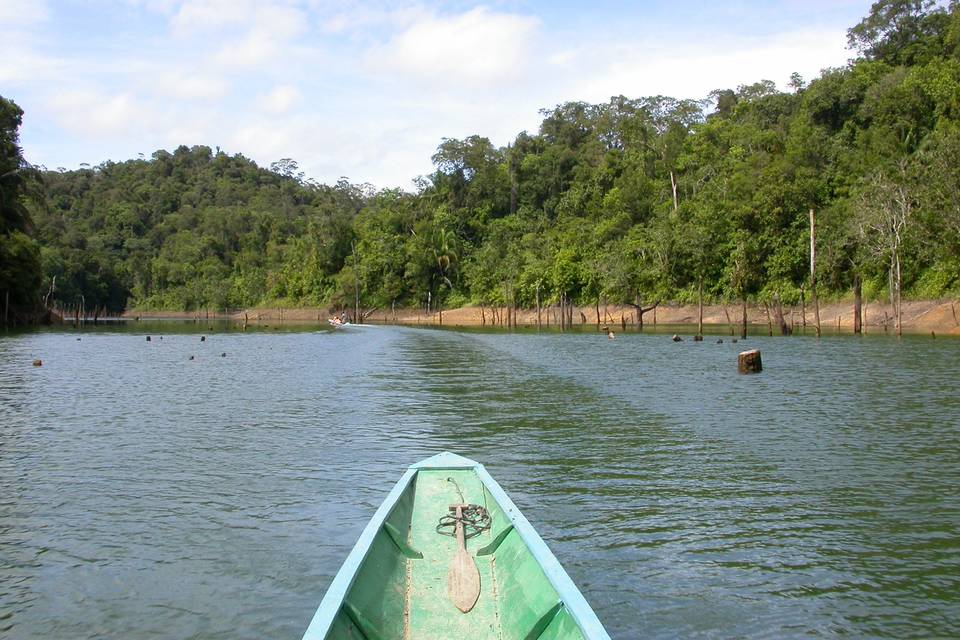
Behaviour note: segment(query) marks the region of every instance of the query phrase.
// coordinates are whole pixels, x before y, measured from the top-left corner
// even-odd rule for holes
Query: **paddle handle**
[[[466,550],[465,543],[465,535],[462,518],[462,513],[463,505],[455,505],[456,523],[455,533],[458,549]]]

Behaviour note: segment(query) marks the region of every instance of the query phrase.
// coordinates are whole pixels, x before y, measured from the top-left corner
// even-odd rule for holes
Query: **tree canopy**
[[[23,111],[15,103],[0,96],[0,297],[0,308],[4,325],[29,318],[37,311],[41,281],[38,244],[31,238],[32,224],[27,204],[30,194],[36,191],[37,174],[24,159],[19,144],[19,128],[22,122]]]
[[[15,142],[20,110],[3,101],[3,283],[24,303],[27,290],[50,292],[51,300],[70,305],[82,297],[88,308],[220,309],[272,304],[351,305],[358,291],[365,306],[480,303],[529,305],[560,300],[641,304],[656,300],[691,301],[701,289],[714,300],[800,301],[808,284],[809,210],[819,212],[818,277],[827,295],[842,295],[857,276],[870,297],[881,297],[901,288],[913,296],[936,297],[960,289],[960,2],[944,7],[929,0],[879,0],[848,36],[860,57],[807,82],[795,74],[786,93],[769,81],[717,90],[702,100],[617,96],[602,104],[569,102],[544,110],[538,132],[522,132],[502,148],[481,135],[441,140],[433,159],[435,170],[420,180],[414,193],[340,182],[330,187],[307,180],[295,161],[285,158],[264,169],[246,158],[199,146],[156,152],[152,157],[70,171],[43,171],[43,199],[28,207],[26,166]],[[30,236],[30,215],[41,250]]]

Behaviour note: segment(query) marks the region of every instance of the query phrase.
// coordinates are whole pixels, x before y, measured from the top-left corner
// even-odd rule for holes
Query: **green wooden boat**
[[[307,640],[391,640],[395,639],[600,640],[610,638],[589,605],[532,526],[482,465],[472,460],[445,452],[411,466],[379,507],[329,587],[303,638]]]

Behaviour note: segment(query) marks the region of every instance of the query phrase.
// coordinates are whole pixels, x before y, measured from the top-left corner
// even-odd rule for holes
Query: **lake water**
[[[445,449],[482,461],[545,539],[614,638],[864,636],[877,637],[960,637],[960,340],[923,337],[752,337],[745,343],[673,342],[664,334],[621,334],[613,342],[596,333],[483,333],[385,327],[263,329],[198,333],[197,325],[171,323],[0,334],[0,636],[7,638],[299,638],[333,577],[368,519],[409,464]],[[765,369],[759,376],[736,375],[736,353],[745,348],[761,348]]]

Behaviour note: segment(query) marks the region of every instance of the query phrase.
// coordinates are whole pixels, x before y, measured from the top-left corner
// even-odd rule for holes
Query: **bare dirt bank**
[[[442,311],[428,314],[422,309],[375,310],[363,320],[369,323],[416,325],[473,326],[492,326],[507,325],[506,309],[471,306]],[[903,303],[903,330],[912,333],[930,333],[960,335],[960,300],[922,300]],[[230,318],[238,323],[293,322],[323,322],[334,313],[330,310],[313,308],[274,309],[251,309],[231,314]],[[672,305],[666,304],[646,313],[643,319],[645,327],[657,325],[696,325],[698,310],[696,305]],[[821,326],[825,330],[853,331],[853,304],[848,302],[823,304],[820,309]],[[863,305],[864,325],[866,332],[893,331],[895,324],[891,305],[876,302]],[[613,305],[599,307],[599,325],[638,327],[637,312],[633,307]],[[709,305],[704,307],[704,324],[715,328],[731,324],[738,325],[741,319],[741,308],[736,305]],[[748,324],[755,327],[772,325],[774,332],[778,332],[776,318],[763,307],[748,307]],[[597,325],[597,307],[576,307],[573,312],[574,325]],[[786,324],[798,329],[805,325],[801,307],[783,309]],[[537,326],[537,309],[516,310],[516,324],[523,326]],[[559,326],[559,310],[556,306],[542,309],[540,320],[541,326]],[[815,326],[813,308],[807,307],[805,321],[808,328]],[[198,314],[185,314],[173,317],[193,318]]]

